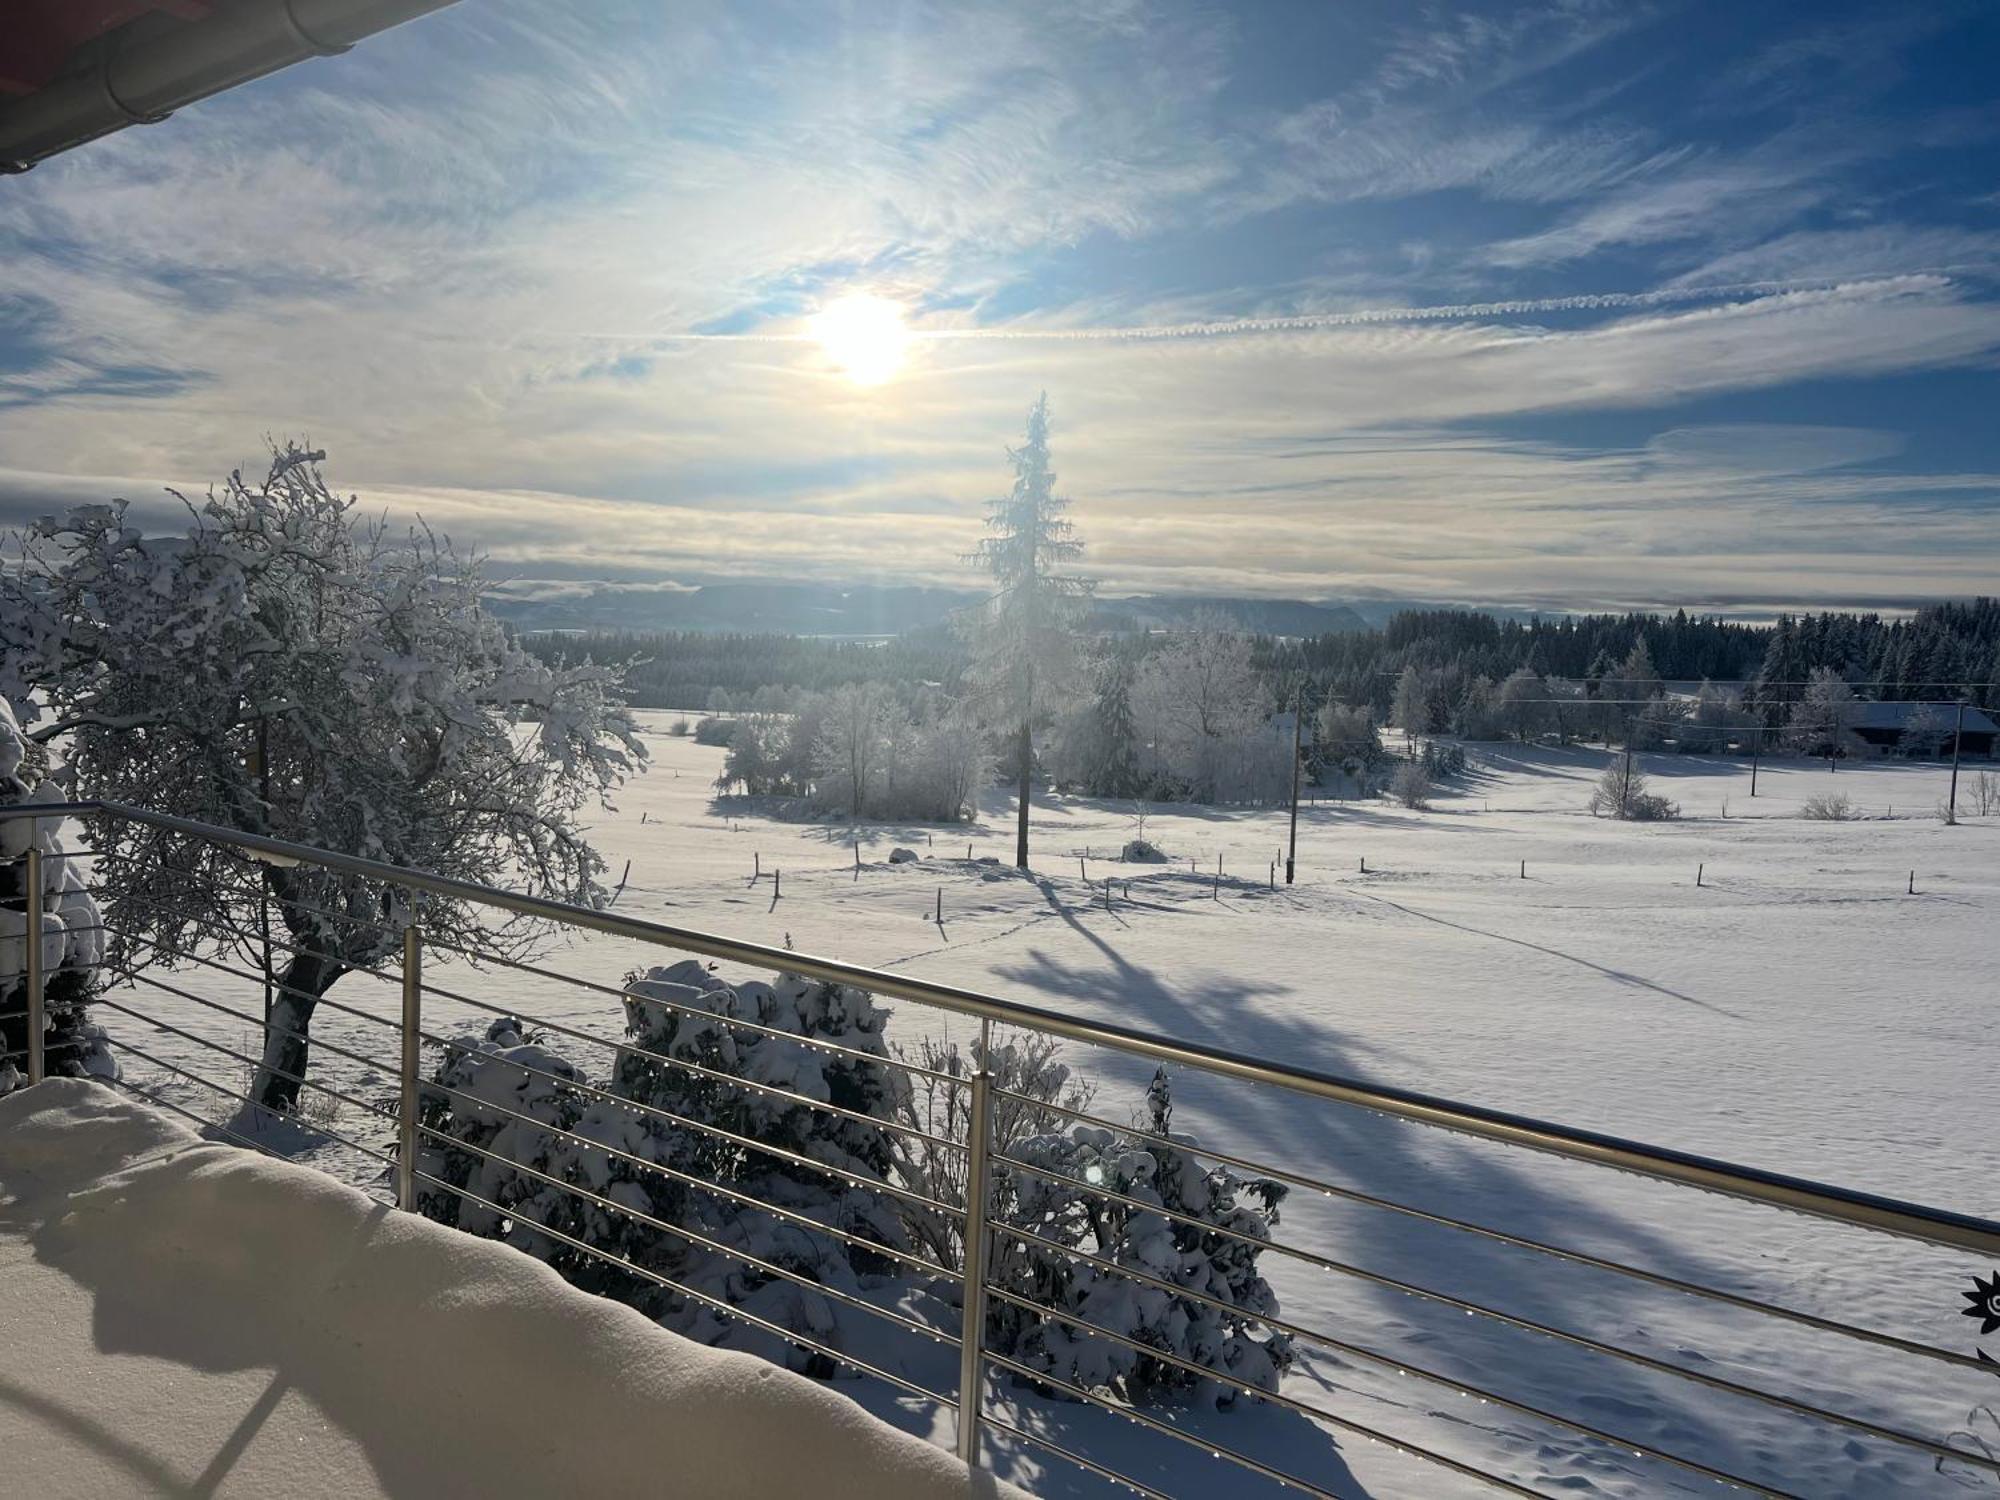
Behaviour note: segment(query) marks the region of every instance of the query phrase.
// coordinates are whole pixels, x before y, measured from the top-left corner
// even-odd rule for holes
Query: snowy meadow
[[[1283,884],[1284,811],[1046,796],[1033,804],[1034,871],[1012,869],[1012,801],[996,791],[972,824],[852,824],[714,790],[725,751],[668,732],[676,714],[641,715],[653,761],[591,828],[623,913],[988,990],[1003,997],[1351,1076],[1972,1213],[1994,1212],[1986,1179],[1963,1166],[1983,1136],[1976,1108],[1995,1047],[1984,1012],[2000,950],[2000,817],[1936,818],[1945,771],[1935,764],[1765,760],[1752,799],[1747,761],[1663,755],[1638,760],[1682,816],[1654,825],[1591,816],[1586,805],[1608,758],[1603,750],[1486,744],[1418,810],[1388,800],[1308,800],[1299,813],[1297,883]],[[1954,1494],[1993,1485],[1971,1470],[1368,1281],[1266,1253],[1261,1260],[1284,1317],[1441,1378],[1300,1339],[1282,1391],[1382,1436],[1329,1428],[1274,1403],[1180,1413],[1176,1423],[1340,1494],[1473,1494],[1482,1488],[1397,1451],[1400,1438],[1544,1491],[1615,1495],[1723,1493],[1722,1485],[1453,1387],[1456,1381],[1800,1495]],[[1971,1349],[1960,1307],[1969,1259],[1180,1069],[1173,1076],[1174,1128],[1217,1148],[1418,1208],[1947,1349]],[[1986,1376],[1738,1314],[1670,1291],[1358,1203],[1294,1192],[1280,1208],[1275,1238],[1392,1280],[1399,1277],[1666,1362],[1929,1436],[1992,1431]],[[1000,1385],[998,1408],[1147,1483],[1178,1492],[1255,1494],[1259,1480],[1107,1413]],[[437,954],[427,975],[440,987],[605,1039],[605,1067],[623,1021],[613,996]],[[384,1065],[318,1052],[315,1076],[364,1098],[393,1092],[393,1033],[355,1015],[322,1010],[314,1037]],[[595,935],[555,944],[540,966],[606,986],[679,955]],[[1068,1047],[1060,1059],[1095,1087],[1095,1114],[1140,1120],[1151,1067]],[[1041,1493],[1096,1494],[1109,1487],[1058,1459],[999,1443],[996,1468]],[[870,1379],[835,1384],[896,1423],[950,1442],[950,1415]],[[920,1339],[870,1339],[867,1357],[932,1388],[949,1388],[953,1355]],[[254,1057],[257,1039],[225,1017],[154,991],[139,1008]],[[964,1021],[898,1002],[884,1028],[891,1046],[970,1040]],[[296,1130],[286,1148],[368,1186],[380,1186],[374,1163]],[[355,974],[332,997],[387,1021],[399,1005],[395,987]],[[492,1017],[427,995],[427,1029],[478,1036]],[[139,1045],[212,1076],[215,1058],[164,1033]],[[208,973],[201,992],[256,1011],[255,986]],[[214,1096],[162,1075],[161,1096],[210,1115]],[[1835,822],[1802,816],[1810,799],[1840,793],[1857,816]],[[322,1121],[335,1131],[376,1127],[334,1105]],[[1119,857],[1142,831],[1158,860]],[[144,1023],[108,1014],[113,1035]]]

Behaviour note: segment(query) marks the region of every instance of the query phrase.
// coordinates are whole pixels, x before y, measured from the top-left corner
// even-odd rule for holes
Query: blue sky
[[[1988,590],[2000,575],[2000,11],[1991,5],[1265,4],[541,4],[467,0],[440,14],[0,182],[0,515],[202,482],[254,457],[266,432],[327,446],[336,483],[393,512],[420,510],[521,578],[823,577],[952,581],[1029,402],[1049,391],[1064,482],[1107,588],[1320,596],[1380,594],[1541,606],[1899,604]],[[806,321],[828,301],[860,291],[904,304],[917,339],[896,378],[863,388],[830,363]]]

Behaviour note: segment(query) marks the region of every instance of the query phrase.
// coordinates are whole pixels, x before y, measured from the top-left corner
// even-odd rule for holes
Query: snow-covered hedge
[[[32,843],[41,850],[43,911],[42,950],[46,1025],[44,1041],[47,1071],[52,1075],[117,1075],[102,1031],[87,1019],[87,1004],[97,988],[105,947],[102,920],[78,865],[63,852],[58,820],[0,819],[0,1052],[23,1055],[28,1045],[26,966],[27,853]],[[48,777],[45,753],[25,738],[10,705],[0,697],[0,808],[63,801],[64,797]],[[0,1057],[0,1095],[9,1092],[25,1079],[25,1056]]]
[[[550,1263],[576,1285],[638,1306],[667,1326],[714,1344],[749,1349],[819,1376],[838,1374],[828,1360],[543,1231],[551,1230],[835,1349],[844,1347],[844,1320],[861,1315],[755,1262],[858,1298],[883,1284],[893,1261],[864,1247],[866,1241],[904,1249],[907,1233],[886,1196],[805,1165],[818,1162],[864,1181],[888,1178],[890,1135],[864,1117],[891,1118],[901,1083],[881,1041],[886,1016],[864,991],[790,976],[730,986],[691,959],[627,979],[626,1037],[609,1078],[594,1078],[509,1020],[454,1048],[421,1100],[425,1129],[492,1154],[487,1156],[426,1136],[418,1167],[509,1210],[505,1216],[436,1187],[420,1195],[420,1211],[473,1232],[507,1241]],[[734,1019],[884,1057],[880,1064],[729,1024]],[[729,1082],[735,1077],[832,1104],[864,1118],[826,1113]],[[685,1128],[618,1102],[630,1100],[692,1122]],[[631,1210],[623,1213],[553,1185],[549,1177]],[[528,1123],[531,1119],[602,1144],[601,1151]],[[731,1194],[775,1205],[796,1218],[759,1211]],[[830,1225],[845,1238],[814,1232],[797,1219]],[[789,1155],[757,1151],[741,1139],[763,1142]]]

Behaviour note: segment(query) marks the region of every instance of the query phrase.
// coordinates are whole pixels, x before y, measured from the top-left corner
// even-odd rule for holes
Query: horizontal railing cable
[[[118,935],[133,943],[143,944],[154,949],[162,964],[170,968],[182,962],[191,962],[255,985],[264,984],[264,975],[234,967],[189,951],[169,952],[160,948],[154,941],[135,933],[119,931]],[[325,995],[287,984],[274,975],[270,982],[274,992],[311,999],[319,1006],[400,1032],[400,1019],[380,1015],[333,1000]],[[264,1024],[261,1018],[254,1018],[260,1026]],[[319,1045],[317,1038],[312,1038],[313,1045]]]
[[[119,901],[130,901],[177,916],[189,926],[198,929],[209,927],[224,932],[248,945],[261,945],[267,942],[274,949],[292,955],[338,964],[344,972],[366,974],[391,985],[401,985],[401,975],[366,963],[351,961],[337,952],[299,946],[275,937],[266,938],[263,934],[242,929],[213,915],[199,916],[188,915],[171,903],[133,893],[123,893],[110,898],[110,904],[115,908]]]
[[[222,1123],[208,1118],[132,1081],[121,1076],[109,1076],[102,1079],[106,1083],[123,1088],[146,1101],[148,1105],[168,1110],[207,1130],[213,1130],[227,1137],[231,1144],[278,1161],[287,1160],[281,1154],[266,1144],[240,1134]],[[128,1043],[118,1041],[115,1045],[171,1073],[175,1073],[211,1088],[220,1088],[209,1080],[184,1072]]]
[[[370,1117],[393,1123],[395,1117],[386,1110],[334,1088],[269,1065],[249,1055],[111,1000],[100,998],[100,1003],[151,1026],[226,1055],[240,1062],[347,1104]],[[315,1123],[301,1127],[320,1131],[343,1144],[354,1145]],[[237,1095],[247,1103],[257,1105],[257,1101],[245,1095]],[[122,1045],[113,1038],[112,1045]]]
[[[1203,1144],[1168,1139],[1132,1125],[1122,1125],[1096,1114],[1038,1099],[995,1085],[994,1094],[1040,1110],[1112,1130],[1139,1144],[1154,1142],[1183,1153],[1247,1171],[1320,1196],[1341,1199],[1650,1284],[1695,1297],[1777,1318],[1835,1336],[1850,1337],[1915,1356],[1972,1369],[1985,1368],[1978,1359],[1874,1329],[1846,1323],[1753,1297],[1702,1284],[1400,1202],[1234,1154]],[[1293,1253],[1279,1241],[1262,1242],[1283,1253]]]
[[[618,1202],[498,1152],[461,1140],[419,1121],[417,1132],[445,1144],[449,1149],[466,1151],[491,1161],[502,1163],[567,1195],[586,1201],[702,1248],[753,1267],[770,1276],[824,1295],[830,1300],[899,1325],[912,1332],[955,1347],[960,1343],[956,1336],[830,1286],[822,1282],[633,1207]]]
[[[113,1039],[112,1046],[140,1057],[153,1065],[233,1099],[257,1107],[254,1099],[150,1053],[127,1041]],[[316,1124],[308,1127],[314,1133],[325,1136],[339,1145],[394,1168],[396,1163],[393,1157],[351,1140],[322,1125]],[[237,1134],[219,1122],[204,1121],[216,1128]],[[180,1033],[199,1043],[204,1039]]]
[[[988,1224],[994,1231],[1188,1301],[1295,1336],[1305,1338],[1339,1352],[1450,1388],[1458,1393],[1504,1407],[1641,1455],[1656,1458],[1710,1478],[1785,1500],[1805,1500],[1799,1496],[1764,1486],[1700,1462],[1588,1424],[1440,1373],[1271,1314],[1255,1312],[1090,1253],[989,1218]],[[1944,1451],[1953,1458],[1964,1456],[1958,1449]]]
[[[1174,1500],[1174,1497],[1088,1458],[1045,1436],[1033,1433],[988,1412],[981,1416],[981,1425],[1036,1446],[1106,1480],[1129,1489],[1148,1500]]]
[[[851,1057],[870,1063],[887,1063],[907,1073],[928,1077],[950,1085],[970,1087],[968,1078],[817,1038],[810,1038],[778,1028],[736,1017],[727,1017],[686,1003],[664,999],[546,969],[539,966],[436,939],[425,940],[428,948],[461,954],[477,962],[491,963],[625,1001],[637,1000],[732,1028],[750,1031],[807,1048]]]
[[[144,972],[107,964],[105,969],[132,983],[143,984],[256,1027],[307,1043],[312,1048],[394,1074],[395,1066],[272,1021],[243,1012],[154,978]],[[166,1025],[143,1012],[135,1011],[109,1000],[95,1001],[159,1025]],[[266,1066],[259,1060],[251,1059],[260,1068]]]
[[[853,1355],[842,1352],[627,1259],[528,1218],[463,1187],[418,1169],[414,1176],[509,1219],[524,1223],[537,1232],[623,1271],[688,1297],[724,1316],[744,1322],[794,1346],[817,1353],[837,1363],[882,1380],[909,1393],[955,1409],[956,1401]]]
[[[1429,1300],[1472,1315],[1733,1395],[1776,1406],[1802,1416],[1849,1427],[1882,1439],[1920,1448],[1937,1455],[1961,1456],[1960,1450],[1942,1447],[1931,1440],[1781,1394],[1763,1390],[1647,1355],[1359,1266],[1230,1228],[996,1152],[994,1162],[1062,1183],[1083,1193],[1107,1200],[1261,1250],[1273,1251],[1332,1273],[1364,1281],[1417,1298]],[[2000,1474],[2000,1462],[1983,1463]],[[1983,1464],[1975,1455],[1970,1462]]]
[[[605,1100],[620,1107],[717,1138],[872,1191],[880,1192],[899,1200],[955,1217],[961,1217],[964,1211],[887,1182],[817,1161],[800,1154],[714,1125],[616,1094],[598,1086],[509,1058],[503,1064]],[[419,1030],[421,1039],[460,1054],[479,1055],[481,1045]]]
[[[1270,1403],[1316,1421],[1320,1421],[1465,1475],[1524,1495],[1535,1496],[1539,1493],[1407,1440],[1286,1395],[1281,1389],[1264,1389],[1238,1377],[1108,1329],[1053,1305],[1033,1302],[998,1286],[987,1286],[986,1296],[1040,1316],[1051,1317],[1086,1333],[1207,1380],[1230,1387],[1261,1402]]]
[[[1323,1500],[1351,1500],[1286,1471],[1278,1469],[1120,1403],[1114,1402],[1092,1391],[1037,1370],[989,1349],[981,1352],[986,1363],[1056,1391],[1074,1401],[1117,1415],[1149,1431],[1171,1438],[1263,1477]]]
[[[436,1082],[426,1082],[421,1088],[450,1095],[483,1110],[491,1110],[521,1123],[671,1180],[773,1216],[852,1246],[893,1259],[928,1277],[962,1285],[962,1275],[924,1258],[829,1225],[751,1195],[615,1147],[468,1092]]]

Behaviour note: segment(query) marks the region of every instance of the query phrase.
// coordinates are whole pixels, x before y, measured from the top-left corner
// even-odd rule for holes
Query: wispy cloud
[[[0,505],[14,515],[65,497],[142,494],[254,460],[263,433],[302,435],[333,449],[338,482],[488,546],[512,569],[949,577],[1032,393],[1048,388],[1062,424],[1061,462],[1108,576],[1118,585],[1320,593],[1375,587],[1517,599],[1569,587],[1602,601],[1671,588],[1858,587],[1871,547],[1886,578],[1949,592],[1993,574],[1993,460],[1947,475],[1912,446],[1805,415],[1691,423],[1682,407],[1822,383],[1989,370],[2000,349],[1995,225],[1962,179],[1928,190],[1869,178],[1915,139],[1978,138],[1976,110],[1831,132],[1782,37],[1763,64],[1785,87],[1783,116],[1725,128],[1672,112],[1675,82],[1637,87],[1673,34],[1648,8],[1578,4],[1425,14],[1293,73],[1245,39],[1257,16],[1142,0],[858,8],[607,3],[554,23],[540,7],[495,0],[396,32],[336,63],[269,81],[0,183]],[[853,284],[904,297],[919,329],[909,378],[869,392],[844,383],[799,326],[819,298]],[[1493,436],[1504,424],[1645,412],[1644,434],[1536,445]]]

